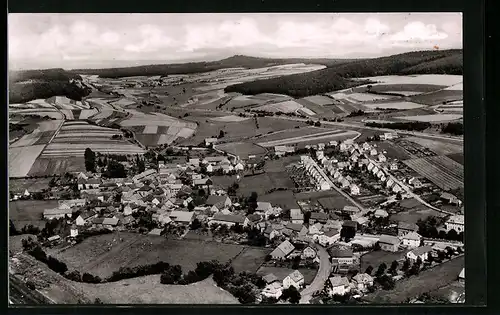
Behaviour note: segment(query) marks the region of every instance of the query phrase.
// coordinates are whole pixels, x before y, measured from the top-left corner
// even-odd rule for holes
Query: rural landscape
[[[429,32],[430,48],[421,43],[373,56],[354,55],[329,53],[312,56],[305,44],[263,44],[262,49],[276,48],[283,57],[258,55],[250,47],[259,47],[261,38],[248,30],[250,45],[197,28],[187,33],[198,42],[230,41],[240,50],[228,57],[191,60],[95,67],[82,62],[76,66],[50,67],[48,51],[24,58],[44,60],[41,66],[9,70],[9,143],[8,160],[9,188],[9,305],[37,304],[333,304],[465,303],[463,108],[463,54],[461,46],[444,48],[451,21],[436,31],[441,15],[429,15],[427,22],[406,22],[405,13],[375,19],[371,16],[358,21],[364,28],[349,24],[375,46],[397,47],[386,40],[392,26],[394,42],[406,33]],[[168,49],[152,43],[169,41],[149,21],[143,33],[143,46],[125,46],[131,54],[147,54]],[[98,37],[86,23],[70,29],[74,34],[90,34],[84,44],[114,54],[112,35]],[[279,34],[299,33],[322,46],[322,34],[295,28],[283,21]],[[62,35],[52,30],[40,35],[8,34],[15,49],[22,39]],[[254,14],[235,24],[236,31],[223,22],[218,30],[228,36],[251,23]],[[331,20],[344,22],[363,18],[335,13]],[[346,28],[338,28],[339,35],[325,34],[345,43]],[[43,19],[27,14],[15,21]],[[86,20],[104,24],[105,15]],[[56,56],[63,62],[83,59]],[[209,44],[199,51],[216,51]],[[76,46],[77,39],[61,38]],[[461,15],[452,19],[461,27]],[[130,18],[115,17],[118,24]],[[17,55],[9,50],[9,62]]]

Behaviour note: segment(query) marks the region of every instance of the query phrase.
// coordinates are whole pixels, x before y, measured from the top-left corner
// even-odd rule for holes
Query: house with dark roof
[[[82,226],[91,221],[92,219],[93,218],[97,216],[97,215],[98,214],[93,211],[86,211],[84,212],[83,212],[76,218],[75,223],[78,226]]]
[[[424,261],[428,259],[428,256],[433,250],[431,246],[421,246],[423,247],[419,247],[407,253],[406,256],[410,261],[414,262],[418,260],[419,257],[422,261]]]
[[[330,256],[333,265],[352,265],[354,262],[354,256],[353,251],[351,248],[345,247],[334,246],[327,249],[327,250]]]
[[[290,241],[286,240],[273,250],[270,254],[273,259],[284,259],[290,254],[294,251],[295,247],[294,246]]]
[[[293,286],[297,289],[301,289],[304,285],[304,276],[297,269],[290,274],[286,277],[284,278],[283,283],[283,287],[286,289],[292,286]]]
[[[256,226],[256,224],[260,222],[262,220],[262,216],[256,213],[255,213],[248,215],[247,218],[249,221],[249,225],[252,227]]]
[[[349,292],[350,292],[350,284],[347,278],[346,277],[336,276],[337,277],[333,277],[329,278],[326,284],[327,290],[329,296],[340,295],[342,296]]]
[[[310,219],[309,224],[319,223],[324,224],[328,221],[329,217],[328,214],[327,214],[323,212],[311,212],[311,215]]]
[[[409,223],[401,221],[398,223],[397,230],[398,228],[398,236],[401,237],[411,232],[416,232],[418,231],[418,227],[417,225],[413,223]]]
[[[332,228],[327,230],[322,234],[318,236],[318,241],[320,245],[324,246],[328,246],[333,244],[340,239],[340,231],[336,229]]]

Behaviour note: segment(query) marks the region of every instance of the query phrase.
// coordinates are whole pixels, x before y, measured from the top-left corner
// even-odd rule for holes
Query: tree
[[[265,256],[265,261],[268,262],[272,260],[272,256],[269,254]]]
[[[402,200],[402,195],[399,191],[396,195],[396,200]]]
[[[12,236],[19,235],[19,233],[16,228],[12,220],[10,218],[9,220],[9,235]]]
[[[191,226],[191,230],[195,230],[200,228],[202,225],[199,219],[197,218],[196,218],[192,221]]]
[[[442,251],[438,251],[438,260],[441,261],[445,259],[446,257],[445,258],[445,253]]]
[[[95,159],[96,159],[95,154],[90,148],[86,148],[84,154],[85,165],[86,171],[90,172],[94,172],[96,171],[95,166],[96,166]]]
[[[387,268],[387,265],[385,263],[381,263],[379,266],[375,275],[378,277],[382,276]]]
[[[136,165],[139,173],[141,173],[145,171],[145,164],[143,159],[141,159],[137,154],[136,159]]]
[[[95,304],[104,304],[99,298],[95,298],[94,303]]]
[[[194,202],[189,202],[187,207],[189,211],[193,211],[195,207],[193,203]]]
[[[113,160],[110,160],[107,166],[107,168],[104,174],[104,176],[111,178],[123,178],[127,177],[127,172],[123,164],[120,163]]]
[[[225,136],[225,132],[222,130],[220,130],[218,137],[219,138],[223,138]]]
[[[300,266],[301,258],[300,256],[296,256],[293,258],[292,265],[292,269],[296,269],[295,270],[299,268]]]
[[[250,214],[254,213],[257,207],[258,194],[256,192],[252,192],[249,198],[248,199],[248,205],[249,209],[248,210],[248,214]]]
[[[304,222],[305,224],[309,224],[309,223],[311,216],[311,211],[307,211],[304,215]]]
[[[395,281],[391,278],[393,277],[386,275],[384,275],[378,279],[378,281],[381,285],[384,290],[392,290],[395,286]]]
[[[446,236],[446,239],[451,240],[459,240],[459,236],[456,230],[452,229],[449,231],[448,232]]]
[[[395,260],[394,260],[391,265],[390,270],[391,273],[395,274],[399,265],[399,263]]]
[[[287,300],[294,304],[298,304],[301,298],[301,297],[300,293],[295,286],[291,286],[288,288],[283,290],[280,299],[287,301]]]
[[[417,257],[417,259],[415,263],[416,265],[421,266],[422,262],[423,262],[421,257],[419,257],[421,256]]]
[[[442,231],[439,231],[438,238],[441,239],[447,239],[447,234],[444,230],[440,230]]]
[[[365,271],[366,274],[371,275],[372,271],[373,271],[373,267],[371,265],[367,267]]]
[[[405,259],[405,260],[402,267],[402,271],[406,272],[409,268],[410,267],[410,263],[409,259]]]

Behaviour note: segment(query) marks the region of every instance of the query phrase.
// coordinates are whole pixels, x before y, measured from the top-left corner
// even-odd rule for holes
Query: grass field
[[[417,95],[410,97],[413,102],[429,105],[436,105],[456,101],[463,100],[463,90],[450,90],[444,89],[436,92]]]
[[[441,122],[445,122],[457,120],[462,118],[464,116],[461,114],[433,114],[431,115],[407,116],[402,116],[396,117],[394,118],[405,120],[424,122],[430,122],[434,123]]]
[[[308,101],[316,104],[321,106],[330,105],[334,103],[334,101],[330,98],[326,96],[320,95],[316,95],[312,96],[306,97],[304,99]]]
[[[368,266],[372,266],[375,271],[376,271],[380,264],[385,263],[387,266],[389,268],[394,260],[404,259],[406,254],[409,251],[389,252],[380,250],[378,251],[372,251],[366,254],[361,256],[360,260],[361,264],[361,272],[364,272]],[[401,262],[400,265],[401,267]]]
[[[154,236],[128,233],[124,232],[95,236],[87,239],[81,243],[57,254],[58,258],[67,263],[69,269],[75,269],[81,272],[89,272],[103,278],[109,276],[121,267],[148,264],[164,261],[176,265],[181,265],[184,272],[194,270],[198,262],[216,259],[223,263],[229,261],[243,250],[243,246],[190,240],[171,240],[161,236]]]
[[[441,212],[431,209],[423,205],[415,200],[415,205],[413,206],[408,205],[407,209],[396,214],[391,215],[390,218],[392,221],[413,223],[417,223],[418,219],[423,220],[430,216],[440,217],[444,217],[446,215]],[[411,199],[405,199],[401,204],[403,205],[406,200],[411,201]]]
[[[367,104],[363,105],[371,109],[379,109],[377,108],[384,109],[394,109],[401,110],[414,109],[423,107],[423,105],[415,103],[402,101],[403,102],[389,102],[383,103]]]
[[[296,201],[293,193],[290,189],[286,191],[275,191],[271,193],[262,195],[259,196],[258,200],[261,202],[269,202],[274,206],[278,206],[282,208],[283,209],[287,209],[298,208],[298,205]]]
[[[42,218],[43,210],[56,208],[58,204],[57,200],[18,200],[16,201],[10,201],[8,211],[9,215],[9,219],[13,221],[16,227],[16,228],[20,229],[26,225],[32,224],[32,225],[40,227],[45,227],[45,222]]]
[[[283,133],[271,135],[273,137],[278,137],[282,139],[268,141],[267,137],[256,139],[257,143],[261,146],[266,147],[271,147],[279,145],[289,145],[293,144],[299,147],[304,147],[307,145],[311,145],[319,143],[326,143],[333,140],[340,141],[357,137],[360,133],[350,130],[346,131],[340,130],[335,130],[329,129],[331,130],[319,132],[311,134],[299,136],[291,136],[290,133]]]
[[[461,144],[434,140],[424,138],[414,137],[407,137],[406,140],[413,142],[429,149],[438,155],[461,154],[463,154],[463,145]]]
[[[447,157],[455,161],[456,162],[461,163],[459,164],[464,165],[464,154],[462,153],[455,153],[447,155]]]
[[[396,285],[394,289],[389,291],[382,290],[378,290],[371,294],[366,295],[364,299],[373,303],[401,303],[410,298],[414,298],[424,293],[433,291],[455,281],[464,266],[464,256],[462,256],[444,263],[433,268],[422,272],[418,275],[396,282]]]
[[[411,158],[410,154],[405,150],[395,143],[390,141],[379,141],[381,142],[377,142],[377,151],[386,151],[385,156],[392,159],[405,160]]]
[[[255,273],[260,267],[264,261],[267,254],[268,254],[273,250],[271,249],[252,247],[247,247],[231,261],[231,265],[232,265],[236,273],[247,271],[245,272]]]
[[[275,275],[278,279],[282,281],[285,277],[294,272],[294,269],[277,267],[270,267],[264,266],[266,267],[261,267],[257,272],[258,275],[264,276],[271,273]],[[301,272],[304,277],[304,281],[306,285],[310,284],[316,276],[317,270],[313,269],[299,268],[298,270]]]
[[[85,171],[84,159],[82,156],[78,157],[66,156],[68,157],[41,157],[37,158],[35,162],[31,168],[28,174],[30,176],[41,176],[57,174],[63,174],[66,172],[74,172]]]
[[[266,194],[270,189],[277,188],[285,188],[293,189],[295,185],[286,172],[282,171],[283,172],[270,172],[252,176],[246,176],[242,178],[239,183],[238,195],[249,196],[252,192],[256,192],[260,195]]]
[[[52,178],[37,178],[31,179],[28,178],[24,179],[9,179],[9,191],[16,193],[23,193],[27,188],[29,192],[39,191],[49,188],[49,183]]]
[[[379,83],[375,85],[373,85],[378,87],[382,85],[414,85],[416,90],[420,86],[432,88],[432,85],[437,86],[441,86],[437,89],[457,84],[463,81],[463,75],[452,75],[430,74],[424,74],[422,75],[402,75],[376,76],[372,77],[360,78],[358,79],[363,80],[368,79]]]
[[[96,285],[83,283],[74,283],[74,286],[78,288],[86,294],[92,301],[99,297],[105,304],[239,304],[238,300],[228,292],[216,286],[211,277],[200,282],[188,285],[165,285],[160,283],[160,275],[151,275],[142,277],[124,280],[116,282],[100,284]]]
[[[30,145],[32,146],[9,148],[8,153],[8,171],[9,177],[23,177],[27,176],[37,157],[41,154],[45,147],[45,145]]]

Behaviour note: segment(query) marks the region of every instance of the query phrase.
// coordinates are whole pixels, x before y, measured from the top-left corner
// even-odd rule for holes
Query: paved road
[[[328,253],[325,248],[317,244],[315,244],[320,261],[319,265],[319,269],[314,279],[311,284],[304,289],[301,293],[301,297],[300,304],[308,303],[314,293],[322,290],[325,284],[329,277],[331,270],[331,266],[330,257]]]

